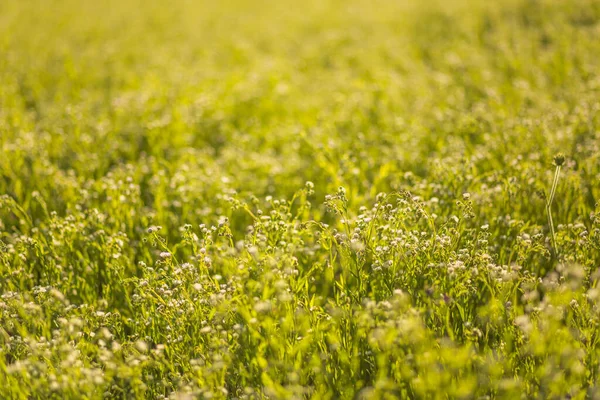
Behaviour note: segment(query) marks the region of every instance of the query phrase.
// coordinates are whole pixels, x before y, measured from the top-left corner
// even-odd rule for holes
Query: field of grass
[[[276,1],[238,0],[0,0],[0,399],[396,399],[600,399],[600,2],[593,0],[338,0]]]

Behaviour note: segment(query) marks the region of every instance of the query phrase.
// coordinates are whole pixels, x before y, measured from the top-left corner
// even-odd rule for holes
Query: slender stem
[[[559,177],[561,167],[559,166],[557,166],[555,172],[552,188],[550,195],[550,199],[549,201],[551,205],[555,195]]]
[[[560,172],[561,167],[557,165],[555,172],[551,190],[549,197],[546,204],[546,209],[548,218],[548,222],[551,234],[551,238],[552,246],[554,250],[556,256],[558,257],[558,249],[556,243],[556,239],[553,221],[551,209],[552,204],[555,196],[556,190],[558,183]]]

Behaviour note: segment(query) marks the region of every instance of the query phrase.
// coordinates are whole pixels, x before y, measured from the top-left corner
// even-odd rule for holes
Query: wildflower
[[[272,307],[271,303],[268,301],[260,301],[254,305],[254,308],[257,313],[266,313],[270,311]]]
[[[573,308],[577,308],[579,305],[577,300],[576,299],[572,299],[570,302],[570,306]]]
[[[139,340],[135,342],[135,347],[141,352],[147,352],[149,348],[146,342],[142,340]]]

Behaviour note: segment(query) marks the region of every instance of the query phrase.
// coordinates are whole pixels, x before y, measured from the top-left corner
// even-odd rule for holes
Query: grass
[[[375,398],[598,398],[600,339],[600,111],[600,3],[590,0],[419,1],[356,0],[303,2],[111,0],[101,2],[83,1],[9,0],[0,4],[0,399]]]

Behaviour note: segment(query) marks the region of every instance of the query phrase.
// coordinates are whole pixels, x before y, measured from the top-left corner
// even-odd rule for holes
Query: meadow
[[[4,0],[0,2],[0,399],[593,399],[600,399],[600,2],[593,0],[404,0],[257,1],[253,0]]]

